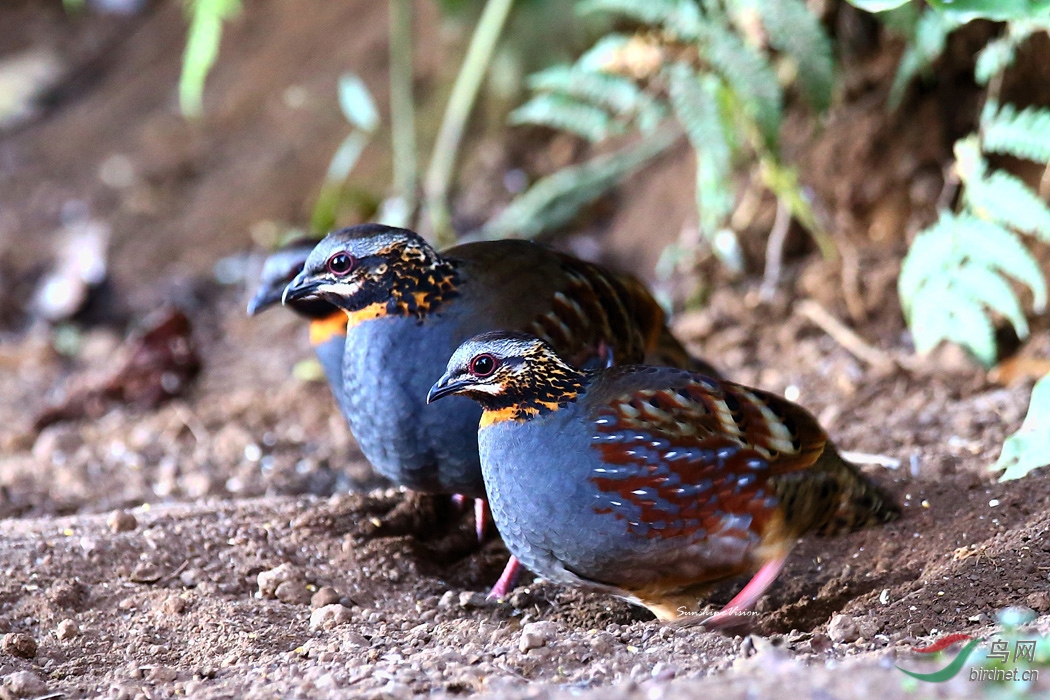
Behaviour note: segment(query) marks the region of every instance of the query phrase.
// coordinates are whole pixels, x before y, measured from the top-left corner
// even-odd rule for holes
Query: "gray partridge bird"
[[[362,225],[331,233],[311,251],[302,271],[285,289],[285,304],[318,298],[343,310],[348,320],[343,369],[344,412],[363,453],[379,472],[396,483],[421,492],[459,494],[478,499],[485,497],[478,452],[477,427],[482,411],[473,401],[457,396],[438,408],[425,403],[428,390],[460,343],[478,333],[501,328],[532,332],[548,341],[573,365],[582,367],[642,361],[648,356],[704,367],[708,365],[692,359],[666,328],[664,313],[641,282],[530,242],[510,240],[464,244],[439,253],[412,231],[377,225]]]
[[[624,366],[586,371],[576,370],[543,341],[525,333],[491,332],[474,337],[457,350],[428,396],[429,402],[452,394],[472,398],[484,408],[478,432],[482,469],[493,517],[508,549],[525,567],[550,580],[609,592],[645,606],[665,621],[692,612],[713,584],[744,574],[755,574],[751,582],[708,625],[719,625],[753,604],[776,578],[797,538],[809,532],[828,535],[894,519],[900,512],[892,497],[841,458],[815,419],[801,407],[775,395],[684,370],[649,366]]]
[[[309,338],[337,403],[342,409],[344,396],[342,369],[346,335],[347,317],[343,311],[321,299],[309,298],[290,302],[289,307],[299,315],[309,320]],[[253,316],[281,301],[285,288],[301,271],[310,251],[316,246],[318,240],[303,238],[291,242],[271,254],[264,262],[257,290],[247,307],[248,315]]]

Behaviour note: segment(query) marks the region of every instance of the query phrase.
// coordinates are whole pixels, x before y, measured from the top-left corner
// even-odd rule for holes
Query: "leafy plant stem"
[[[415,122],[415,107],[413,93],[412,0],[390,0],[389,9],[390,95],[393,162],[393,184],[394,196],[403,199],[405,211],[411,212],[415,210],[417,174]]]
[[[473,109],[480,87],[513,4],[513,0],[488,0],[473,35],[465,58],[451,93],[424,181],[425,208],[436,243],[443,246],[454,242],[448,199],[452,176],[466,124]]]

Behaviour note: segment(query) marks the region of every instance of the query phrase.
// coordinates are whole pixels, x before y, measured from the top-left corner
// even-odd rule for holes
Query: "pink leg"
[[[474,507],[476,523],[476,533],[479,542],[483,542],[485,535],[488,530],[491,523],[491,512],[485,499],[479,498],[474,500]]]
[[[743,621],[738,613],[750,609],[775,580],[781,571],[786,561],[786,554],[766,562],[745,586],[720,612],[707,619],[702,623],[705,628],[712,629],[735,626]]]
[[[520,573],[522,566],[515,556],[511,556],[502,574],[487,596],[487,600],[498,600],[504,598],[513,587]]]

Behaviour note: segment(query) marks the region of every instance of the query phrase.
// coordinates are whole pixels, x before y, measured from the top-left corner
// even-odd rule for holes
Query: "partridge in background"
[[[378,471],[396,483],[417,491],[485,496],[477,448],[478,405],[462,397],[439,407],[427,407],[426,393],[460,343],[478,333],[503,328],[532,332],[550,342],[572,365],[582,367],[641,361],[649,354],[690,364],[696,363],[666,329],[664,313],[640,282],[530,242],[509,240],[460,245],[439,253],[412,231],[377,225],[363,225],[331,233],[311,251],[301,273],[285,288],[284,302],[291,305],[320,300],[342,310],[347,320],[343,376],[344,411],[361,450]]]
[[[341,409],[343,405],[343,386],[342,367],[346,335],[347,317],[343,311],[320,299],[301,299],[287,304],[295,313],[309,320],[309,336],[311,344],[322,367],[332,393]],[[286,286],[301,271],[310,251],[315,247],[318,241],[314,239],[299,239],[288,244],[271,254],[264,262],[257,291],[247,306],[248,315],[253,316],[281,301]]]
[[[815,419],[803,408],[775,395],[685,370],[648,366],[626,366],[586,371],[575,369],[541,339],[520,333],[492,332],[473,338],[456,351],[427,400],[456,395],[470,397],[484,408],[478,433],[482,470],[494,519],[508,549],[525,567],[550,580],[611,593],[647,607],[663,621],[694,611],[713,584],[747,573],[755,577],[708,625],[719,626],[752,605],[774,581],[797,538],[808,533],[831,535],[894,519],[900,512],[893,498],[841,458]]]
[[[482,410],[471,400],[456,396],[441,406],[427,406],[427,392],[460,344],[477,333],[502,328],[531,332],[549,341],[574,367],[601,366],[624,362],[672,362],[714,370],[690,356],[667,329],[663,312],[641,282],[536,244],[518,240],[470,243],[438,252],[412,231],[372,224],[331,232],[309,255],[302,272],[286,287],[285,303],[321,300],[341,309],[348,320],[343,369],[344,414],[364,455],[380,473],[398,484],[421,492],[459,494],[481,500],[485,493],[478,452],[477,429]],[[510,569],[492,593],[501,596]]]

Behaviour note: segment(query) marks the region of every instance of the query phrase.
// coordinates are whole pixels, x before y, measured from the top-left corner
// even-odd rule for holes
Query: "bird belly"
[[[596,488],[590,477],[604,467],[585,432],[575,435],[577,421],[553,420],[555,413],[520,423],[508,421],[483,429],[479,436],[483,473],[495,522],[509,550],[531,571],[550,580],[608,592],[656,609],[654,601],[674,601],[674,609],[688,599],[693,609],[710,584],[754,571],[768,558],[766,550],[781,541],[750,531],[743,519],[727,516],[718,530],[666,531],[647,526],[625,500],[615,512],[608,510],[609,494]],[[556,470],[545,464],[559,464]]]
[[[442,331],[411,319],[387,317],[362,323],[348,331],[343,368],[347,419],[362,452],[378,471],[396,483],[415,490],[438,493],[458,493],[479,498],[484,492],[477,450],[477,426],[482,412],[475,403],[463,397],[451,397],[437,405],[426,405],[427,392],[442,370],[458,343]]]

